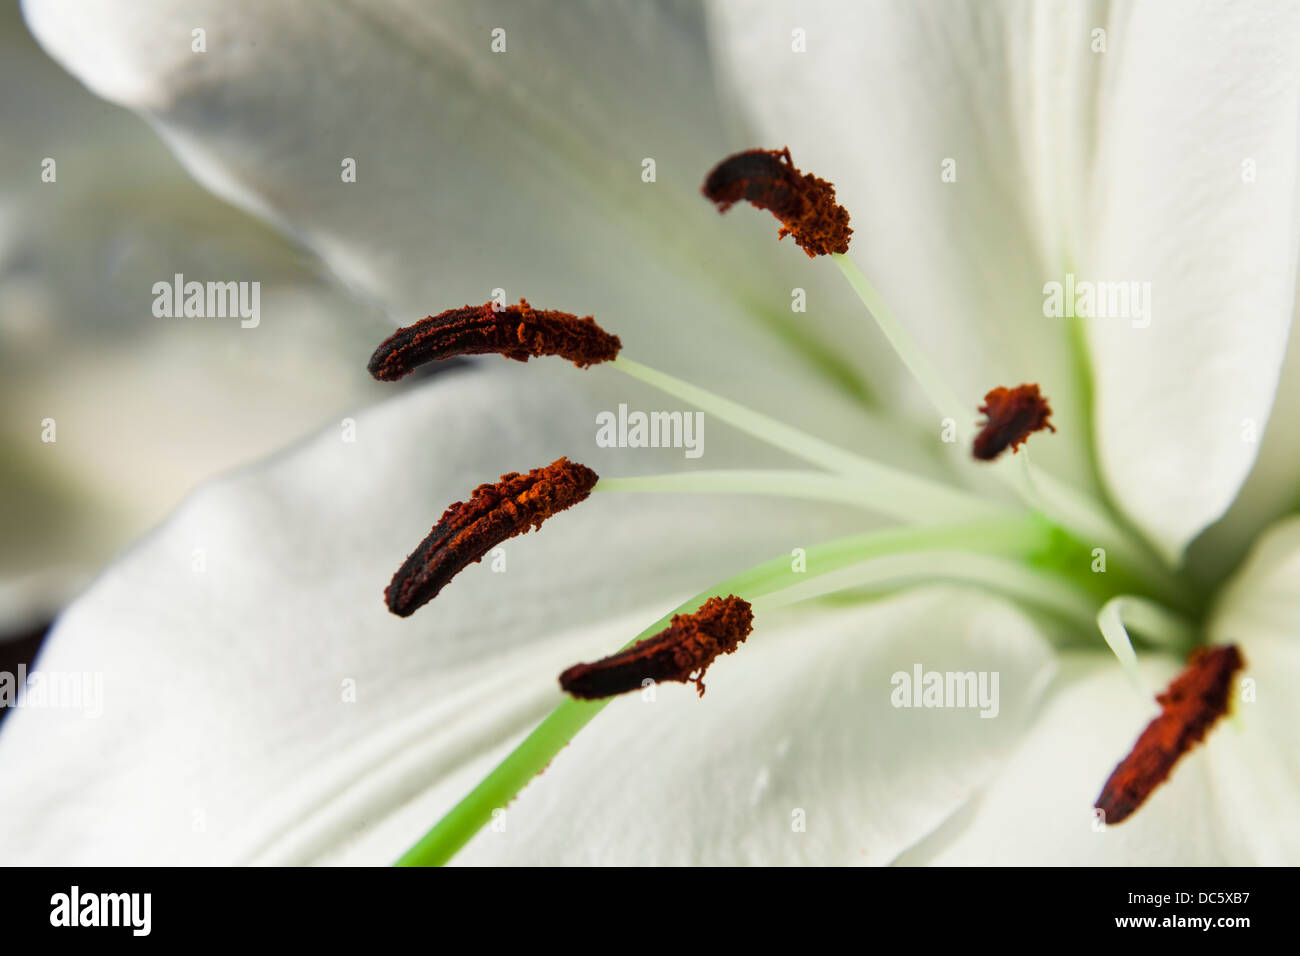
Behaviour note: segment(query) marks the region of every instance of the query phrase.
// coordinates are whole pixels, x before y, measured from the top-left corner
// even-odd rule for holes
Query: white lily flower
[[[1296,268],[1297,11],[1203,12],[1143,4],[1115,23],[1093,9],[981,3],[925,8],[564,5],[538,13],[501,5],[80,3],[29,0],[24,11],[41,43],[97,93],[145,114],[203,184],[289,230],[400,322],[503,291],[549,308],[589,312],[623,339],[625,359],[579,372],[549,358],[519,366],[493,359],[356,414],[355,442],[330,427],[302,447],[206,487],[98,581],[62,618],[37,664],[46,671],[103,674],[103,714],[22,708],[0,730],[0,849],[10,862],[391,862],[442,819],[412,859],[479,863],[1300,862],[1298,703],[1300,520],[1289,518],[1300,449],[1288,426],[1298,392],[1288,352]],[[570,454],[605,476],[593,497],[466,571],[409,621],[387,613],[379,594],[420,529],[478,483]],[[707,697],[668,683],[604,706],[562,702],[554,678],[565,666],[612,651],[667,611],[731,589],[756,605],[754,636],[709,671]],[[1165,686],[1191,643],[1240,648],[1246,667],[1229,689],[1235,708],[1126,821],[1101,827],[1091,810],[1103,783],[1152,715],[1144,689]],[[697,189],[722,156],[755,142],[788,147],[804,169],[832,179],[856,229],[843,273],[771,241],[772,221],[743,209],[718,218]],[[973,410],[990,387],[1035,382],[1050,396],[1055,430],[991,467],[969,461]],[[595,415],[615,408],[681,408],[681,400],[706,411],[708,475],[683,467],[682,452],[594,447]],[[1074,319],[1044,316],[1045,283],[1077,277],[1151,283],[1146,314]],[[895,677],[918,669],[999,676],[990,711],[899,706]],[[828,473],[754,471],[791,466],[795,454]],[[683,495],[706,486],[766,497]],[[677,470],[641,484],[610,477]],[[678,396],[667,402],[619,369]]]

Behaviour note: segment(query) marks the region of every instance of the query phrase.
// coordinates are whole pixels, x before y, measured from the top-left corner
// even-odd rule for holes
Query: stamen
[[[704,695],[703,675],[711,663],[720,655],[732,653],[751,633],[753,617],[751,604],[731,594],[728,598],[711,597],[696,613],[674,615],[668,629],[594,663],[581,663],[567,669],[559,677],[562,688],[577,699],[596,700],[640,689],[646,679],[657,681],[696,682],[699,697]]]
[[[770,445],[823,467],[861,480],[888,512],[914,521],[943,520],[959,521],[1008,514],[1005,509],[977,496],[878,462],[830,444],[812,435],[711,392],[624,357],[618,357],[610,366],[678,398]]]
[[[974,458],[985,461],[995,460],[1008,446],[1015,453],[1021,443],[1025,442],[1030,434],[1045,428],[1056,431],[1049,421],[1052,411],[1037,384],[1024,384],[1012,389],[998,387],[988,392],[979,411],[988,417],[974,441],[973,450]]]
[[[1216,721],[1228,711],[1233,675],[1245,665],[1236,645],[1200,648],[1193,651],[1186,667],[1157,699],[1163,712],[1148,724],[1129,754],[1115,769],[1105,784],[1095,806],[1104,812],[1104,821],[1107,825],[1122,822],[1142,805],[1154,789],[1168,778],[1176,762],[1203,738]]]
[[[462,569],[481,560],[488,551],[505,540],[540,527],[547,518],[585,499],[599,478],[594,471],[562,457],[546,467],[534,469],[526,474],[512,473],[503,475],[498,483],[481,485],[473,491],[470,501],[451,504],[421,544],[412,552],[394,576],[384,594],[388,609],[404,618],[432,599]]]
[[[591,316],[580,318],[570,313],[535,309],[522,298],[520,304],[495,310],[492,303],[448,310],[398,330],[378,347],[370,359],[368,368],[373,377],[382,381],[396,381],[421,365],[455,356],[496,353],[521,362],[541,355],[557,355],[582,368],[615,358],[621,347],[620,338],[603,330]]]
[[[811,174],[803,174],[793,164],[788,148],[779,151],[755,149],[737,153],[721,161],[708,175],[702,191],[725,214],[735,203],[743,200],[758,208],[770,211],[783,223],[777,238],[790,234],[809,257],[847,252],[852,231],[847,210],[836,203],[834,185]]]

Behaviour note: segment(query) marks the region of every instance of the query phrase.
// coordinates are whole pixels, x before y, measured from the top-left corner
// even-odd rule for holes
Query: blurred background
[[[392,325],[344,293],[306,257],[269,229],[196,185],[144,121],[95,97],[49,59],[29,34],[15,3],[0,8],[0,292],[0,671],[31,657],[51,619],[117,553],[154,526],[203,479],[264,456],[383,394],[365,372],[365,359]],[[152,285],[179,272],[197,279],[260,280],[262,321],[256,329],[242,329],[238,319],[171,319],[154,317]]]

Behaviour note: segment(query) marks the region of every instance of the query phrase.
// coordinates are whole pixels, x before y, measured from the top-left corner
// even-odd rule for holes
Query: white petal
[[[1141,809],[1121,824],[1100,828],[1094,825],[1093,805],[1105,781],[1152,717],[1151,704],[1137,695],[1112,657],[1077,653],[1063,657],[1058,687],[1052,688],[1031,733],[991,784],[931,839],[900,859],[905,864],[972,865],[1217,865],[1231,860],[1217,823],[1211,783],[1213,774],[1207,748],[1198,748],[1181,760],[1169,780],[1157,789]],[[1146,659],[1143,672],[1151,686],[1165,686],[1178,668],[1174,660]]]
[[[943,822],[990,775],[1027,726],[1054,668],[1052,652],[1029,620],[1004,602],[959,590],[935,588],[866,606],[835,610],[811,606],[801,614],[756,617],[755,632],[740,650],[712,665],[702,701],[691,686],[660,685],[652,702],[635,693],[613,702],[507,810],[504,829],[484,829],[456,861],[471,864],[506,863],[640,865],[884,864]],[[911,674],[918,663],[927,671],[999,672],[997,716],[985,719],[974,709],[895,708],[893,674]]]
[[[33,0],[24,6],[33,30],[52,54],[99,94],[143,112],[203,184],[268,218],[314,249],[341,278],[403,322],[467,302],[484,302],[499,288],[511,302],[523,295],[539,306],[593,314],[623,339],[630,355],[715,386],[723,364],[741,400],[798,417],[816,428],[832,395],[825,362],[861,379],[876,357],[840,344],[861,326],[857,312],[834,307],[852,299],[822,262],[831,292],[821,294],[816,267],[787,243],[778,247],[770,227],[761,241],[751,241],[698,194],[704,176],[727,150],[696,7],[615,3],[532,9],[509,3],[262,3],[252,0],[193,3]],[[811,365],[794,360],[820,327],[830,330]],[[808,290],[808,314],[792,314],[792,289]],[[206,29],[206,53],[191,52],[191,30]],[[356,182],[341,182],[343,162],[356,160]],[[493,52],[493,30],[505,30],[506,52]],[[642,181],[644,159],[655,160],[656,181]],[[718,340],[729,346],[725,363],[711,349]]]
[[[1254,462],[1260,444],[1247,438],[1247,423],[1261,435],[1269,421],[1295,304],[1300,194],[1297,190],[1300,138],[1300,10],[1290,3],[1199,7],[1172,3],[1135,6],[1111,23],[1095,126],[1093,188],[1081,214],[1092,225],[1078,265],[1080,279],[1150,282],[1150,326],[1118,318],[1095,318],[1088,323],[1095,375],[1098,454],[1109,486],[1121,509],[1172,558],[1231,504]]]
[[[1241,435],[1243,441],[1258,442],[1259,454],[1246,482],[1227,513],[1193,542],[1187,554],[1188,566],[1205,580],[1220,582],[1239,567],[1254,542],[1266,528],[1295,509],[1300,500],[1295,477],[1300,474],[1300,433],[1293,425],[1300,417],[1300,338],[1293,326],[1272,411],[1266,426],[1259,422],[1242,420]]]
[[[1300,518],[1293,517],[1275,526],[1260,540],[1246,563],[1222,594],[1207,629],[1214,643],[1237,643],[1247,662],[1242,677],[1248,681],[1235,701],[1237,717],[1210,741],[1209,749],[1215,772],[1213,783],[1223,825],[1240,849],[1241,862],[1257,865],[1295,865],[1300,862],[1300,821],[1295,812],[1300,803],[1300,745],[1296,731],[1300,724],[1300,700],[1294,690],[1300,675],[1300,538]]]
[[[437,379],[356,416],[355,443],[334,427],[280,459],[203,488],[163,527],[116,564],[64,616],[37,663],[47,673],[100,675],[103,715],[93,719],[74,709],[18,708],[0,730],[0,856],[9,861],[124,863],[318,859],[379,823],[474,756],[526,729],[560,699],[555,675],[586,652],[613,648],[690,594],[767,557],[826,538],[857,523],[844,512],[758,500],[636,498],[600,494],[505,546],[505,573],[473,565],[411,620],[392,617],[381,600],[388,578],[448,503],[505,471],[528,468],[567,454],[606,473],[683,455],[680,450],[594,450],[594,414],[626,387],[607,369],[578,373],[556,363],[500,363],[480,373]],[[719,433],[705,460],[727,462],[726,437]],[[369,862],[386,863],[405,847],[391,844]],[[356,704],[344,700],[354,681]]]

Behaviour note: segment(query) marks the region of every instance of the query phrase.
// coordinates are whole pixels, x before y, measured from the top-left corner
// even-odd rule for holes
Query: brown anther
[[[1189,657],[1187,666],[1157,698],[1163,712],[1149,723],[1128,755],[1118,765],[1107,780],[1094,806],[1103,812],[1105,824],[1118,824],[1140,807],[1156,787],[1167,779],[1177,761],[1203,738],[1216,721],[1228,711],[1234,674],[1244,667],[1244,661],[1236,645],[1196,648]]]
[[[752,630],[753,615],[751,604],[732,594],[726,598],[711,597],[694,614],[676,614],[668,628],[621,651],[594,663],[581,663],[567,669],[559,677],[560,686],[575,698],[594,700],[641,689],[644,681],[695,682],[700,696],[704,694],[703,676],[710,664],[720,655],[732,653]]]
[[[708,175],[702,191],[724,213],[739,201],[746,201],[758,208],[768,210],[783,223],[777,238],[790,234],[809,257],[847,252],[852,229],[848,227],[849,213],[836,202],[834,184],[810,174],[803,174],[793,165],[788,147],[779,151],[755,149],[737,153],[721,161]]]
[[[974,441],[973,452],[975,459],[990,461],[996,458],[1009,446],[1016,453],[1020,444],[1026,441],[1030,434],[1045,428],[1055,433],[1056,429],[1049,421],[1052,411],[1047,401],[1041,394],[1038,384],[1026,384],[1013,388],[997,387],[987,393],[978,411],[988,417]]]
[[[546,467],[534,469],[526,474],[510,473],[502,476],[499,482],[478,486],[468,501],[451,504],[421,544],[407,558],[385,591],[386,606],[395,614],[406,617],[433,598],[460,571],[479,560],[495,546],[512,537],[540,527],[547,518],[587,498],[599,478],[591,469],[562,457]]]
[[[615,358],[621,347],[620,338],[605,331],[589,316],[581,318],[566,312],[533,309],[526,300],[521,299],[519,305],[494,308],[492,304],[451,309],[398,330],[377,348],[369,361],[368,369],[374,378],[383,381],[396,381],[423,364],[456,356],[495,353],[521,362],[541,355],[557,355],[582,368]]]

